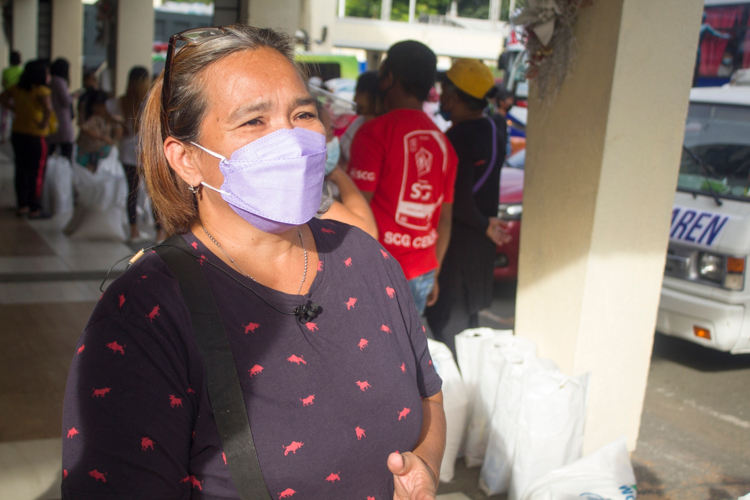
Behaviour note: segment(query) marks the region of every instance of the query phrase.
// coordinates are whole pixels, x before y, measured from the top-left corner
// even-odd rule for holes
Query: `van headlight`
[[[699,253],[698,270],[699,278],[706,280],[721,283],[724,276],[724,257],[719,255],[713,254],[706,252]]]
[[[522,213],[522,204],[500,204],[498,208],[498,217],[504,220],[520,220]]]
[[[739,291],[744,289],[744,281],[745,257],[734,257],[715,254],[707,252],[700,252],[698,255],[698,263],[697,270],[699,279],[715,283],[729,290]]]

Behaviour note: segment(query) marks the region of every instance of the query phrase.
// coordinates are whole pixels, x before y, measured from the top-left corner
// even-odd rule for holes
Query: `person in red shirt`
[[[386,113],[365,123],[356,134],[352,143],[349,173],[370,203],[379,229],[379,241],[400,264],[409,283],[418,310],[422,315],[426,305],[434,304],[438,296],[437,276],[450,239],[454,185],[458,160],[453,148],[445,136],[422,110],[422,105],[434,83],[436,74],[436,55],[425,45],[416,41],[404,41],[394,44],[389,50],[379,72],[380,98]]]

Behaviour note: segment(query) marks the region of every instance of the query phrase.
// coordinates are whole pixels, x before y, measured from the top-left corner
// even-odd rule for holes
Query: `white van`
[[[750,353],[750,286],[746,285],[747,258],[750,253],[750,86],[729,86],[692,89],[685,131],[684,145],[670,231],[670,239],[656,329],[665,334],[680,337],[714,349],[736,353]]]

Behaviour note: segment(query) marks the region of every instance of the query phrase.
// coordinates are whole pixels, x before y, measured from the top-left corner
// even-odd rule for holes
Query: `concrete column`
[[[489,13],[489,20],[494,21],[499,21],[500,17],[501,5],[501,0],[490,0]]]
[[[523,220],[516,315],[516,333],[538,342],[540,356],[554,360],[566,374],[592,373],[583,452],[588,453],[625,433],[630,450],[634,449],[638,435],[666,253],[671,212],[676,183],[703,0],[610,0],[582,9],[575,30],[579,45],[579,56],[559,95],[548,105],[538,100],[534,83],[530,100]]]
[[[83,8],[82,0],[53,0],[52,9],[52,25],[51,54],[52,60],[62,56],[70,62],[70,90],[81,89],[82,82]]]
[[[338,0],[338,18],[342,18],[346,16],[346,0]]]
[[[391,0],[381,0],[381,20],[387,21],[391,21],[391,16],[392,2]]]
[[[271,28],[283,30],[293,35],[297,29],[301,27],[301,7],[300,0],[274,0],[272,1],[253,1],[249,2],[249,24],[259,27],[266,28]]]
[[[380,66],[383,56],[383,51],[378,51],[366,50],[366,68],[368,71],[373,70],[378,70]]]
[[[23,63],[37,58],[38,50],[38,0],[13,0],[13,35],[12,46],[13,50],[18,50],[21,54]]]
[[[115,83],[115,95],[122,95],[126,90],[128,73],[133,66],[144,66],[151,71],[154,30],[154,15],[153,0],[119,0],[118,5],[117,28]]]
[[[416,10],[416,0],[409,0],[409,15],[408,22],[412,24],[415,20]]]

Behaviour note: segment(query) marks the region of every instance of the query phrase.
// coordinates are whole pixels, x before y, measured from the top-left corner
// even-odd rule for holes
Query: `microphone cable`
[[[300,323],[307,323],[316,317],[320,311],[320,306],[314,302],[310,301],[305,304],[298,306],[291,312],[281,310],[275,306],[259,293],[239,280],[227,271],[209,260],[197,256],[185,249],[175,245],[160,243],[142,249],[132,256],[127,256],[120,259],[113,264],[107,272],[99,288],[100,292],[105,292],[104,285],[115,267],[120,263],[129,258],[127,269],[141,257],[145,253],[158,247],[169,247],[177,249],[196,259],[207,263],[223,273],[238,284],[251,292],[255,295],[271,308],[282,315],[292,316],[296,316]]]

